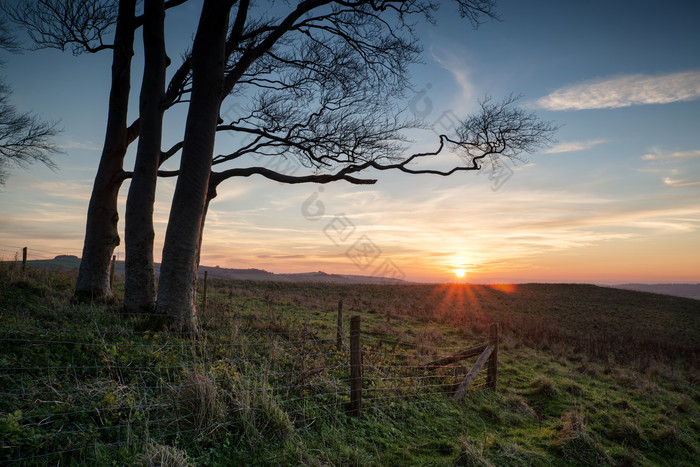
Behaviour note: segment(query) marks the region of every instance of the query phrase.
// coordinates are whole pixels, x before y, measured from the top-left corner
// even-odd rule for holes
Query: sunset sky
[[[434,25],[420,26],[424,63],[413,67],[414,90],[406,92],[405,106],[435,129],[450,134],[449,116],[467,117],[485,94],[499,99],[511,93],[522,94],[521,104],[542,118],[561,126],[551,147],[526,156],[515,165],[505,161],[500,175],[487,166],[481,173],[459,173],[450,177],[381,173],[375,186],[356,186],[341,182],[331,185],[282,185],[262,178],[234,179],[221,186],[207,216],[201,264],[235,268],[258,268],[280,273],[318,271],[346,274],[391,275],[413,281],[454,281],[456,268],[466,270],[466,281],[478,283],[509,282],[700,282],[700,27],[700,1],[538,1],[498,0],[501,22],[488,21],[476,31],[445,1]],[[0,194],[0,256],[7,260],[25,245],[34,259],[63,254],[81,255],[87,205],[104,135],[111,54],[73,56],[70,52],[46,50],[5,57],[3,75],[13,89],[12,102],[19,108],[59,122],[64,131],[56,139],[66,153],[56,157],[57,173],[39,165],[13,172]],[[168,14],[168,51],[176,66],[193,33],[202,3],[192,0]],[[156,215],[156,261],[160,256],[174,179],[160,180]],[[139,41],[132,79],[132,116],[137,117],[142,58]],[[164,148],[178,139],[184,128],[183,112],[166,120]],[[412,133],[412,153],[434,147],[438,136],[430,129]],[[461,163],[456,156],[446,155],[438,163]],[[233,141],[224,136],[217,140],[217,151]],[[121,218],[128,187],[122,186]],[[224,102],[222,115],[236,110]],[[134,143],[126,167],[133,165]],[[372,251],[369,259],[355,253]],[[123,242],[116,252],[123,259]]]

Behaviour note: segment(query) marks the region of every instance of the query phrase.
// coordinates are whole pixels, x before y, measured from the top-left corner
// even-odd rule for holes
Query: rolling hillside
[[[121,282],[116,282],[116,301],[104,304],[71,303],[75,274],[30,268],[23,274],[15,264],[0,264],[0,421],[0,463],[100,465],[408,465],[472,466],[575,465],[695,465],[700,452],[699,364],[700,301],[669,296],[579,284],[465,285],[372,285],[210,280],[206,307],[200,306],[201,332],[195,337],[149,327],[150,316],[120,315]],[[453,400],[454,389],[474,360],[426,372],[425,364],[483,341],[491,322],[501,323],[497,390],[491,392],[478,382],[464,400]],[[342,298],[345,329],[352,314],[362,319],[363,416],[348,417],[348,347],[336,345],[336,310]]]

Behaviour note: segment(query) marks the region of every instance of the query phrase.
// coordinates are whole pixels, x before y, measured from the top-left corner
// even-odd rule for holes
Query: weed
[[[210,439],[226,428],[226,402],[223,395],[212,378],[194,365],[192,368],[183,370],[179,384],[173,387],[176,411],[184,416],[185,429],[193,429],[197,439]]]
[[[562,383],[562,389],[573,396],[580,397],[585,395],[585,390],[583,386],[571,380],[567,380]]]
[[[194,465],[188,457],[186,453],[177,447],[159,444],[151,441],[146,444],[144,452],[137,457],[135,464],[144,467],[188,467]]]
[[[685,448],[689,447],[687,443],[676,426],[664,424],[652,431],[649,438],[652,442],[660,444],[662,446],[670,449]]]
[[[526,401],[521,395],[514,393],[509,393],[503,397],[503,402],[509,410],[510,410],[514,413],[528,417],[535,418],[536,414],[534,410],[530,407]]]
[[[626,398],[616,398],[612,403],[613,406],[625,411],[632,412],[637,412],[638,408],[634,405]]]
[[[674,404],[674,410],[681,414],[687,414],[692,413],[696,409],[696,405],[693,402],[692,398],[684,394],[678,402]]]
[[[455,466],[468,467],[490,467],[494,465],[491,462],[483,456],[483,445],[479,446],[473,441],[468,439],[462,441],[460,452],[455,462]]]
[[[291,436],[295,431],[288,413],[279,406],[270,386],[265,371],[260,378],[251,379],[241,376],[237,378],[234,391],[235,405],[234,416],[242,428],[243,432],[248,440],[254,443],[260,441],[268,434],[285,439]]]
[[[553,445],[567,461],[589,465],[593,465],[610,464],[610,459],[600,443],[596,438],[587,431],[583,417],[579,411],[568,411],[562,415],[563,424],[558,435],[558,439],[554,441]]]
[[[636,446],[640,445],[644,441],[642,433],[638,425],[627,417],[625,416],[618,416],[613,424],[612,428],[607,433],[608,437],[613,440],[619,441],[625,445]]]
[[[531,384],[532,394],[542,396],[548,398],[553,398],[558,395],[559,391],[554,381],[549,377],[545,375],[539,375]]]

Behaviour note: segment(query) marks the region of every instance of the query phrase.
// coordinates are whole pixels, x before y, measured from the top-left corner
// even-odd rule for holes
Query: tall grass
[[[697,330],[697,317],[675,325],[671,319],[688,316],[687,302],[673,302],[644,295],[640,297],[583,286],[520,286],[516,289],[456,286],[348,286],[210,281],[207,311],[201,317],[203,333],[196,339],[147,329],[148,317],[121,316],[118,303],[86,305],[71,302],[74,273],[29,269],[23,274],[18,266],[0,262],[0,462],[23,459],[27,464],[206,465],[537,465],[622,463],[692,465],[699,454],[698,365],[689,357],[695,347],[686,337]],[[422,364],[484,340],[489,322],[503,322],[497,393],[477,388],[464,401],[453,402],[451,394],[471,363],[425,373]],[[346,352],[334,348],[337,299],[343,298],[347,317],[358,312],[362,316],[365,405],[361,419],[346,416],[349,387]],[[623,337],[638,330],[640,347],[652,342],[646,333],[660,322],[664,324],[657,336],[662,345],[638,350],[648,355],[646,366],[629,354]],[[650,318],[654,306],[659,306],[661,317]],[[627,319],[638,315],[640,323]]]
[[[300,303],[322,309],[332,309],[339,298],[343,298],[345,310],[402,316],[451,325],[465,335],[483,335],[491,322],[500,322],[505,339],[513,338],[519,344],[568,355],[580,354],[607,363],[631,363],[644,370],[657,362],[670,362],[693,366],[700,359],[700,341],[696,338],[700,331],[700,304],[697,300],[579,284],[523,284],[505,287],[462,284],[414,285],[369,285],[299,284],[241,281],[214,281],[211,287],[222,295],[262,298],[272,303],[294,305]]]

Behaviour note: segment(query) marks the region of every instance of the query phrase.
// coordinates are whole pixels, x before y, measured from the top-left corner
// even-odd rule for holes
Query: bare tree
[[[69,48],[75,56],[84,53],[95,53],[106,50],[112,50],[111,84],[107,117],[107,127],[102,151],[88,208],[83,250],[75,293],[76,298],[89,300],[111,296],[109,277],[109,264],[115,248],[119,245],[117,200],[120,186],[131,174],[124,171],[123,164],[128,146],[138,138],[140,127],[138,120],[129,124],[127,120],[128,102],[131,89],[130,75],[135,30],[144,23],[144,15],[137,16],[136,11],[137,0],[29,0],[13,6],[3,5],[12,21],[25,27],[33,41],[35,49],[52,48],[63,51]],[[187,0],[167,0],[164,6],[165,10],[181,4]],[[184,80],[187,72],[175,73],[173,81]],[[173,88],[179,92],[182,88],[174,83]],[[169,94],[170,102],[177,100]]]
[[[225,46],[229,12],[234,1],[205,0],[192,51],[192,92],[186,125],[183,149],[178,180],[173,198],[163,251],[158,293],[157,311],[170,321],[170,325],[182,331],[191,332],[198,330],[194,306],[195,290],[190,284],[196,284],[196,254],[201,241],[200,232],[203,211],[207,193],[218,115],[224,88]],[[239,8],[239,15],[247,6],[244,0]],[[188,284],[184,289],[176,290],[184,284]]]
[[[60,151],[54,144],[53,139],[58,130],[54,123],[44,122],[30,113],[18,111],[10,102],[11,89],[0,78],[0,185],[4,185],[11,169],[19,167],[25,168],[32,163],[39,162],[54,170],[56,166],[51,157]],[[16,52],[20,51],[20,46],[7,28],[4,18],[0,18],[0,49],[11,52]],[[4,63],[0,62],[0,66]]]
[[[163,0],[144,0],[144,11],[143,41],[144,47],[144,69],[140,95],[139,138],[133,175],[130,186],[125,215],[125,244],[126,248],[124,310],[128,313],[149,313],[154,311],[156,295],[153,250],[154,237],[153,214],[156,191],[157,173],[160,161],[165,91],[166,68],[169,60],[166,55],[164,34],[165,4]]]
[[[164,72],[168,62],[162,38],[164,11],[185,0],[147,0],[144,15],[136,16],[134,0],[111,1],[105,0],[35,0],[33,9],[16,10],[15,20],[33,30],[36,47],[72,48],[74,53],[113,49],[112,85],[107,133],[90,204],[77,294],[92,297],[109,295],[108,266],[114,248],[118,244],[116,198],[124,179],[133,177],[126,206],[127,284],[124,309],[137,312],[153,310],[153,204],[158,166],[182,151],[180,170],[159,175],[179,175],[165,239],[156,311],[172,326],[185,331],[196,331],[195,288],[205,216],[219,184],[232,177],[258,175],[286,183],[326,183],[341,180],[357,184],[376,183],[369,173],[379,170],[394,170],[412,174],[449,175],[461,171],[478,170],[483,157],[498,155],[514,157],[547,141],[554,128],[515,107],[513,97],[497,104],[485,99],[479,115],[464,121],[456,139],[441,135],[433,152],[409,154],[406,131],[421,125],[404,117],[396,104],[409,84],[407,68],[420,57],[420,48],[411,21],[418,16],[430,22],[437,5],[427,1],[308,0],[291,7],[287,1],[276,5],[275,11],[290,10],[277,18],[251,7],[249,0],[205,1],[191,55],[186,56],[163,92]],[[141,88],[140,119],[127,125],[126,112],[130,89],[129,74],[135,29],[143,25],[146,66]],[[163,112],[179,102],[190,102],[184,139],[167,150],[160,150]],[[476,26],[483,18],[494,17],[494,0],[458,0],[459,12]],[[440,171],[415,165],[449,148],[461,151],[469,163]],[[215,134],[226,130],[245,140],[240,145],[214,157]],[[134,172],[124,172],[123,161],[127,146],[140,137]],[[220,110],[224,99],[234,100],[243,111],[234,117]],[[276,160],[296,160],[308,173],[287,172]],[[255,165],[265,158],[273,161],[273,166]],[[104,40],[115,27],[112,45]],[[232,8],[235,13],[230,29],[227,21]]]
[[[88,208],[85,238],[76,288],[76,297],[91,299],[111,296],[109,277],[109,264],[114,249],[119,245],[117,200],[119,189],[123,181],[123,162],[128,145],[135,138],[135,134],[129,132],[127,125],[128,102],[130,90],[130,75],[135,25],[136,0],[38,0],[23,3],[7,10],[13,21],[25,27],[34,41],[34,48],[54,48],[62,51],[70,47],[74,55],[112,50],[112,72],[106,132],[101,156]],[[105,43],[106,37],[114,31],[112,43]]]
[[[490,155],[512,157],[546,143],[555,128],[514,106],[514,97],[495,104],[488,99],[484,100],[479,114],[462,122],[458,139],[441,136],[434,152],[407,154],[405,131],[416,127],[416,123],[402,118],[394,103],[408,84],[406,68],[418,57],[420,49],[407,18],[419,14],[430,20],[435,5],[418,2],[358,2],[308,1],[300,3],[284,17],[277,19],[249,19],[248,2],[239,2],[233,27],[225,46],[228,61],[221,95],[218,86],[193,76],[190,113],[183,146],[188,147],[188,137],[199,151],[183,151],[176,190],[166,234],[158,293],[157,312],[179,330],[194,331],[197,327],[194,303],[198,261],[206,212],[219,184],[230,177],[258,175],[286,183],[327,183],[340,180],[358,184],[371,184],[377,181],[360,173],[378,170],[395,170],[411,174],[433,174],[446,176],[461,171],[478,170],[482,159]],[[471,163],[444,170],[416,167],[415,163],[441,153],[448,146],[468,156]],[[288,174],[281,170],[248,165],[251,158],[294,158],[310,172],[304,175]],[[246,104],[247,112],[227,121],[222,118],[214,125],[194,131],[195,123],[211,125],[219,111],[220,102],[228,96]],[[246,142],[232,152],[213,157],[215,130],[248,136]],[[474,21],[492,13],[492,2],[458,2],[463,11],[472,12]],[[200,116],[194,117],[195,92],[205,92],[210,104],[197,108]],[[212,166],[243,164],[212,173]]]

